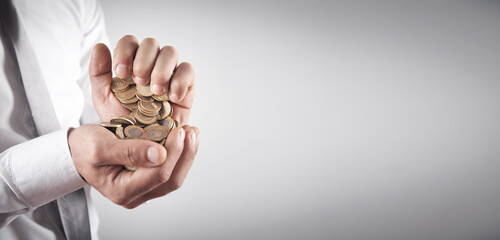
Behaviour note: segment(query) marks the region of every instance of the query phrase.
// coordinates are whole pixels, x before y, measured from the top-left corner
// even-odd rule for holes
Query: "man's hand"
[[[78,171],[87,181],[91,185],[112,201],[127,208],[133,208],[151,199],[165,195],[179,188],[186,177],[195,157],[198,148],[199,130],[187,124],[194,97],[194,71],[189,63],[182,63],[177,65],[177,52],[173,47],[167,46],[160,49],[156,40],[147,38],[139,45],[137,39],[129,35],[122,38],[114,51],[112,65],[110,50],[103,44],[98,44],[94,47],[89,68],[94,106],[101,120],[106,123],[113,117],[129,114],[130,111],[123,107],[110,88],[113,70],[119,78],[126,78],[133,71],[133,79],[137,85],[150,85],[154,94],[159,95],[166,93],[170,88],[169,95],[173,111],[172,118],[180,122],[180,127],[172,131],[169,135],[162,150],[158,150],[158,156],[162,159],[155,165],[147,161],[149,146],[161,146],[156,143],[144,140],[119,140],[111,133],[102,127],[94,126],[83,126],[74,130],[70,133],[68,141],[70,145],[72,156]],[[134,172],[123,169],[123,165],[141,167]]]
[[[77,170],[83,178],[103,195],[115,203],[126,208],[134,208],[148,200],[165,195],[179,188],[184,180],[192,164],[198,148],[198,130],[194,127],[184,126],[173,130],[169,135],[166,141],[165,148],[157,143],[146,140],[118,140],[114,134],[104,128],[97,125],[84,125],[70,131],[68,137],[68,142],[73,160]],[[139,166],[137,171],[127,171],[122,165]]]
[[[137,85],[145,85],[150,84],[152,92],[157,95],[165,94],[170,88],[169,96],[173,109],[173,114],[172,118],[178,121],[182,126],[188,122],[190,112],[194,98],[194,89],[195,83],[194,72],[191,64],[184,62],[177,65],[178,54],[174,47],[166,46],[160,50],[158,43],[155,39],[148,38],[144,39],[140,45],[134,36],[128,35],[120,39],[113,54],[113,64],[111,61],[111,55],[109,49],[103,44],[97,44],[94,48],[91,58],[90,66],[89,70],[92,88],[92,94],[94,106],[102,122],[107,122],[113,117],[128,114],[130,111],[123,107],[119,101],[110,90],[110,86],[112,78],[112,70],[119,78],[125,78],[133,72],[133,79]]]

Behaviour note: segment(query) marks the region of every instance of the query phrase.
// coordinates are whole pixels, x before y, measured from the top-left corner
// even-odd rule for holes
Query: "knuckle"
[[[137,165],[139,162],[137,158],[136,159],[136,154],[137,150],[133,146],[129,146],[122,154],[123,154],[123,160],[124,160],[131,166],[139,166]]]
[[[172,181],[171,185],[171,189],[174,191],[179,189],[181,188],[183,183],[180,181]]]
[[[142,42],[141,45],[144,44],[146,45],[159,46],[157,40],[153,38],[147,37],[149,38],[145,38]]]
[[[116,47],[113,52],[113,55],[116,56],[125,52],[129,52],[127,51],[123,51],[125,50],[132,46],[134,46],[134,47],[138,45],[138,41],[136,37],[132,35],[126,35],[120,39]]]
[[[158,175],[157,178],[157,182],[160,184],[167,182],[170,178],[171,176],[171,172],[166,170],[163,170],[165,171],[161,171]]]
[[[168,55],[175,56],[177,59],[178,54],[176,49],[172,46],[166,45],[168,46],[164,46],[161,51],[162,51],[168,54]]]
[[[125,35],[121,40],[133,42],[137,42],[137,38],[133,35]]]
[[[115,69],[119,64],[123,64],[129,67],[132,66],[134,59],[133,61],[133,56],[128,55],[125,51],[122,51],[117,49],[114,53],[114,60],[113,69]]]
[[[179,64],[180,67],[181,65],[184,71],[193,72],[194,70],[192,64],[188,62],[181,62],[183,63]]]
[[[170,85],[170,89],[174,92],[181,96],[184,95],[185,91],[186,93],[188,89],[188,85],[186,82],[177,80],[172,80]]]
[[[148,74],[149,68],[145,63],[139,61],[135,61],[133,65],[133,70],[135,75],[142,77],[144,77]]]
[[[159,83],[165,83],[169,81],[171,77],[171,75],[164,71],[153,71],[152,75],[151,76],[153,80]]]
[[[113,51],[113,63],[115,67],[118,63],[128,64],[132,64],[133,58],[132,54],[136,52],[131,50],[137,48],[138,44],[137,38],[135,36],[131,35],[126,35],[120,39],[116,47]]]
[[[182,87],[182,86],[179,82],[179,81],[174,78],[172,78],[172,80],[170,84],[170,89],[176,93],[180,92]]]

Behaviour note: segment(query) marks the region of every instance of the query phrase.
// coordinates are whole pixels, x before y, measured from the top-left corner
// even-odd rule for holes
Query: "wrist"
[[[67,132],[67,143],[70,156],[77,172],[83,181],[88,184],[87,180],[83,177],[79,170],[78,165],[77,165],[72,153],[72,147],[73,147],[75,142],[74,139],[74,131],[78,129],[76,128],[70,127]]]

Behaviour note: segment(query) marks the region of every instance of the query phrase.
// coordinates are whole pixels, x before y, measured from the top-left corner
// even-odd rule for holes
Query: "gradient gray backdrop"
[[[196,98],[190,122],[201,129],[200,149],[194,165],[183,187],[176,192],[133,210],[127,210],[115,205],[95,192],[94,196],[101,218],[100,234],[103,239],[354,239],[453,240],[500,239],[500,3],[496,1],[171,1],[135,0],[119,1],[102,0],[112,46],[125,34],[134,34],[140,39],[153,36],[163,45],[174,45],[178,50],[181,61],[192,62],[197,78]]]

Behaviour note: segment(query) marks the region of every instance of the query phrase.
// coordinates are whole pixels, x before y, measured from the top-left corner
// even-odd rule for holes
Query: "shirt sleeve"
[[[81,124],[94,123],[98,123],[99,119],[92,102],[90,79],[88,70],[92,51],[94,46],[98,43],[105,43],[109,48],[109,41],[106,32],[104,17],[99,2],[95,0],[89,0],[87,1],[81,1],[82,6],[81,9],[82,43],[81,45],[82,57],[80,63],[81,74],[78,80],[78,83],[84,95],[84,109],[80,120]]]
[[[28,212],[87,185],[76,170],[71,157],[67,141],[68,129],[64,129],[15,145],[0,153],[0,228],[4,227],[21,214]],[[108,40],[106,34],[103,13],[97,0],[85,0],[83,1],[74,1],[78,4],[76,12],[80,20],[81,34],[81,44],[79,49],[81,58],[79,63],[81,71],[76,80],[84,94],[84,108],[80,120],[81,124],[92,123],[98,123],[99,119],[92,104],[90,83],[88,71],[91,53],[94,45],[100,42],[107,44]]]
[[[81,177],[74,166],[67,143],[67,129],[50,133],[14,146],[6,150],[0,154],[0,194],[0,227],[4,226],[14,219],[18,215],[38,207],[85,186],[86,182]]]

